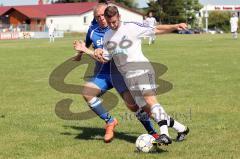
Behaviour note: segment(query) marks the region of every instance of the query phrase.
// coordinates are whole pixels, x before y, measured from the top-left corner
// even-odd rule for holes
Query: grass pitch
[[[86,158],[90,159],[101,158],[168,158],[239,158],[240,150],[239,138],[240,114],[239,98],[240,92],[240,39],[232,41],[230,33],[222,35],[159,35],[154,45],[148,46],[145,40],[142,48],[149,60],[166,65],[168,69],[160,78],[173,83],[173,88],[169,92],[159,95],[158,99],[168,113],[180,121],[188,125],[191,131],[186,141],[179,143],[175,142],[167,147],[163,147],[161,153],[147,154],[135,152],[135,140],[141,134],[146,132],[134,116],[125,106],[120,98],[117,106],[109,112],[119,120],[119,125],[116,129],[116,138],[109,144],[103,143],[104,127],[104,122],[97,118],[86,120],[62,120],[55,114],[55,106],[57,102],[65,98],[69,98],[73,100],[71,111],[76,113],[88,110],[88,106],[79,95],[58,92],[49,86],[49,77],[53,70],[74,54],[72,43],[79,36],[72,36],[57,40],[52,44],[48,43],[47,39],[35,40],[22,40],[0,41],[0,99],[1,103],[0,110],[0,158],[32,158],[36,159],[49,158],[63,159]],[[65,83],[80,85],[84,83],[83,77],[86,70],[86,65],[75,68],[66,78]],[[172,137],[176,136],[175,131],[170,131]],[[111,91],[116,95],[116,91]]]

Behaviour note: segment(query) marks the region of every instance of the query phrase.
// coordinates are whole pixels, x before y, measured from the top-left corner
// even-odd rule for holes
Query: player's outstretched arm
[[[82,40],[79,41],[75,40],[73,44],[75,50],[79,52],[83,52],[87,54],[92,55],[94,54],[94,51],[91,50],[86,47],[85,42],[81,41]]]
[[[78,53],[77,57],[78,56],[82,56],[80,55],[84,53],[86,54],[93,58],[94,59],[100,62],[105,63],[106,61],[104,60],[102,60],[104,59],[99,57],[101,56],[96,56],[95,54],[96,50],[94,51],[86,47],[85,42],[81,41],[74,41],[74,48]]]
[[[85,42],[81,41],[79,41],[75,40],[73,44],[74,48],[78,53],[79,54],[75,57],[79,58],[77,57],[82,56],[83,52],[84,53],[88,55],[96,60],[98,60],[94,55],[94,51],[87,48],[85,44]]]
[[[79,49],[82,47],[82,40],[81,42],[76,40],[75,40],[73,44],[74,48],[76,51],[76,53],[74,57],[72,57],[72,60],[75,61],[80,61],[82,57],[82,56],[84,53],[84,52],[80,50],[82,49]],[[79,47],[81,47],[77,49],[79,50],[77,50],[75,49],[75,47]]]
[[[166,25],[157,25],[155,28],[155,34],[161,34],[168,33],[172,32],[176,30],[186,30],[187,28],[187,24],[185,23],[178,23],[180,24]]]

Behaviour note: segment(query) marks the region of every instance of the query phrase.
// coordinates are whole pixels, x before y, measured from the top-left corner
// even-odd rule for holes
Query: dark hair
[[[115,16],[116,15],[120,16],[119,15],[119,12],[117,7],[115,6],[108,6],[105,10],[104,15],[106,18],[110,18]]]
[[[98,3],[103,3],[108,4],[109,2],[109,0],[98,0]]]
[[[153,15],[153,10],[152,12],[151,10],[147,12],[147,17],[149,17],[150,13]]]

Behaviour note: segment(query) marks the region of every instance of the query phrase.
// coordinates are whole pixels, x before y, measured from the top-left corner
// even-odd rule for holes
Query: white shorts
[[[231,30],[232,33],[237,32],[238,28],[237,26],[233,26],[232,25]]]
[[[130,71],[126,74],[124,79],[129,90],[135,101],[138,106],[142,107],[146,105],[146,103],[143,97],[144,95],[148,94],[152,94],[156,95],[156,92],[157,86],[155,83],[155,74],[153,71],[147,70],[138,70],[136,71]]]
[[[54,37],[54,33],[49,33],[49,37]]]

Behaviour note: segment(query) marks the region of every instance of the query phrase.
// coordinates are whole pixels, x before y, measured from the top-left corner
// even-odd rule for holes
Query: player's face
[[[100,27],[107,27],[107,23],[105,18],[104,15],[105,7],[100,7],[100,9],[99,7],[95,13],[95,15],[94,15],[96,20],[98,23]]]
[[[151,11],[149,14],[149,17],[152,17],[153,16]]]
[[[108,26],[113,30],[117,30],[119,28],[120,24],[120,16],[118,15],[116,15],[110,18],[106,18]]]

